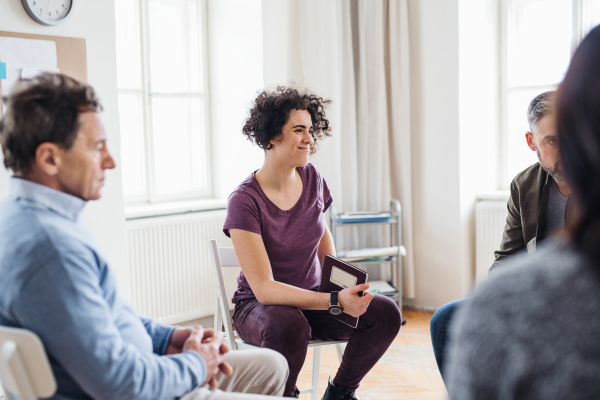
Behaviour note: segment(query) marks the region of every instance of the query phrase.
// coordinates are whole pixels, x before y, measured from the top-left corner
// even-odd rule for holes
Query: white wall
[[[293,54],[299,49],[292,49],[293,41],[289,25],[291,22],[289,17],[292,10],[292,4],[290,1],[272,0],[263,0],[263,35],[264,59],[264,82],[266,86],[283,85],[289,84],[290,77],[301,75],[301,70],[299,66],[294,68],[299,58]]]
[[[264,157],[263,151],[249,142],[241,132],[244,121],[248,116],[250,105],[264,85],[263,74],[263,50],[262,7],[261,0],[208,0],[208,16],[209,60],[211,124],[214,170],[213,174],[214,196],[225,198],[253,171],[261,167]]]
[[[461,255],[467,269],[462,275],[461,288],[468,288],[473,280],[475,268],[475,211],[476,195],[497,190],[499,164],[500,132],[500,73],[499,0],[459,0],[459,119],[460,141],[459,155],[461,218]]]
[[[88,81],[96,90],[105,108],[102,116],[108,135],[108,146],[117,163],[117,169],[108,172],[102,199],[87,205],[83,213],[83,218],[92,231],[112,266],[117,272],[122,295],[128,296],[129,278],[122,186],[120,168],[120,137],[117,101],[114,3],[110,1],[78,1],[73,15],[64,23],[55,27],[48,27],[37,24],[26,14],[19,0],[0,0],[0,30],[14,32],[75,37],[84,38],[86,42]],[[6,182],[8,175],[4,168],[0,168],[0,182]],[[7,193],[5,184],[0,183],[0,199]]]
[[[409,4],[413,141],[413,226],[414,238],[416,297],[406,303],[425,308],[436,308],[448,301],[458,298],[464,294],[464,289],[461,285],[463,270],[460,247],[459,132],[458,103],[458,0],[411,0]]]
[[[413,171],[414,243],[416,274],[416,297],[406,303],[419,307],[434,309],[448,302],[468,295],[474,275],[474,207],[477,193],[496,190],[496,181],[499,95],[498,90],[498,8],[496,0],[409,0],[413,126]]]

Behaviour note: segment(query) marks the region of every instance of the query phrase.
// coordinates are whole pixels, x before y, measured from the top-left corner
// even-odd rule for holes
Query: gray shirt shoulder
[[[511,264],[477,288],[473,296],[459,312],[452,333],[453,340],[449,349],[448,390],[451,399],[546,399],[550,398],[589,399],[600,399],[600,380],[597,375],[600,370],[600,321],[597,317],[600,306],[600,267],[591,264],[569,247],[552,242],[530,257],[518,256],[509,262]]]

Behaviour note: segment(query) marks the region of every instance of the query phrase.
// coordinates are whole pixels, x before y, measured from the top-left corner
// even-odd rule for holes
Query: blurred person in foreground
[[[511,183],[509,200],[507,205],[508,211],[505,228],[499,250],[495,251],[495,260],[490,269],[490,275],[502,270],[508,257],[526,249],[529,254],[534,254],[538,244],[553,234],[560,232],[573,216],[573,203],[569,197],[571,191],[565,180],[560,160],[554,108],[555,90],[538,94],[530,103],[527,112],[527,117],[530,130],[524,134],[528,147],[537,153],[538,162],[530,166],[516,176]],[[434,353],[442,377],[446,379],[445,357],[450,337],[451,325],[456,312],[467,299],[459,299],[446,304],[436,311],[430,322],[430,330]]]
[[[173,327],[137,315],[129,303],[119,296],[115,276],[91,235],[81,222],[80,214],[88,201],[100,199],[106,170],[115,168],[115,163],[107,148],[107,136],[99,115],[101,106],[92,88],[60,74],[45,74],[37,78],[25,81],[5,99],[8,108],[0,123],[0,136],[5,166],[13,171],[9,196],[0,203],[0,325],[31,330],[40,337],[47,353],[58,387],[53,399],[175,399],[190,400],[217,399],[260,400],[268,397],[234,392],[276,395],[282,394],[288,374],[287,364],[283,356],[269,349],[229,353],[220,333],[214,334],[212,329]]]
[[[557,93],[556,112],[560,151],[565,177],[571,188],[576,211],[573,221],[567,224],[565,238],[547,243],[533,257],[512,259],[504,269],[479,287],[458,314],[450,347],[448,370],[448,390],[451,399],[600,399],[600,319],[598,315],[600,308],[600,27],[595,27],[583,41],[573,56],[569,69]]]

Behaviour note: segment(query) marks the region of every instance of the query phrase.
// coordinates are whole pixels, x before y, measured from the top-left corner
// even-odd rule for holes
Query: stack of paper
[[[380,262],[390,257],[398,255],[398,246],[392,246],[394,247],[376,248],[367,248],[347,251],[343,251],[338,253],[338,257],[344,261],[348,262],[357,261],[362,261],[374,259],[381,259]],[[401,246],[400,253],[401,255],[405,255],[406,251],[403,246]]]
[[[375,281],[369,282],[369,288],[367,291],[372,293],[383,294],[383,295],[397,292],[397,290],[387,282],[379,280],[380,281]]]
[[[341,224],[345,223],[356,222],[378,222],[387,221],[391,218],[391,214],[388,212],[372,213],[374,212],[349,212],[338,215],[337,222]]]

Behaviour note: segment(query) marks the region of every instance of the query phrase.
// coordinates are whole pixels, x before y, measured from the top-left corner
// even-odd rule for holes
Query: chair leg
[[[214,316],[214,325],[215,333],[224,331],[223,330],[223,319],[221,314],[219,305],[220,297],[218,293],[216,295],[216,304]]]
[[[341,364],[345,348],[342,346],[345,346],[341,343],[339,343],[335,345],[338,357],[338,359],[340,363]]]
[[[313,357],[312,380],[312,385],[311,400],[319,400],[319,383],[320,361],[321,351],[320,346],[315,346],[313,349]]]

